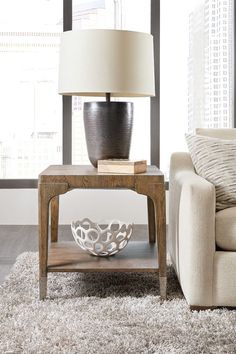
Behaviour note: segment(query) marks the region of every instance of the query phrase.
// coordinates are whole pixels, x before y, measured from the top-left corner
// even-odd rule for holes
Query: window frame
[[[234,0],[233,3],[233,20],[234,24],[233,37],[233,70],[234,74],[233,79],[233,105],[232,109],[233,115],[233,127],[236,128],[236,112],[235,108],[236,98],[236,84],[235,86],[236,80],[236,0]]]

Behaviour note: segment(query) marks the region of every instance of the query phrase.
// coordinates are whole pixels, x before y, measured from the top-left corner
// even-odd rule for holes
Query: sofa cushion
[[[216,213],[216,243],[221,249],[229,251],[236,251],[236,207],[232,207],[232,208],[225,209],[220,211]]]
[[[226,129],[218,128],[213,129],[209,128],[196,128],[196,134],[210,137],[222,139],[227,140],[232,140],[236,139],[236,128],[224,128]]]
[[[236,140],[225,140],[203,136],[186,134],[187,143],[193,164],[197,173],[215,186],[216,192],[216,210],[221,210],[227,208],[236,206]]]

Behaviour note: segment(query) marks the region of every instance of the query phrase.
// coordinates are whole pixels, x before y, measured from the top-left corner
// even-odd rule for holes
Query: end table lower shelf
[[[48,272],[110,272],[157,272],[159,267],[158,262],[157,249],[156,244],[143,241],[130,241],[125,249],[113,256],[107,257],[96,257],[79,248],[75,242],[53,242],[50,247],[48,257]]]

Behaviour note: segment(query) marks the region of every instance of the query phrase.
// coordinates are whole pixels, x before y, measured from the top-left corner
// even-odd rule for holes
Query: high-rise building
[[[227,128],[232,126],[233,119],[232,115],[233,75],[233,13],[232,9],[233,5],[233,0],[203,0],[190,15],[189,20],[189,53],[188,64],[189,68],[188,75],[188,128],[189,132],[193,132],[197,127],[210,128]]]

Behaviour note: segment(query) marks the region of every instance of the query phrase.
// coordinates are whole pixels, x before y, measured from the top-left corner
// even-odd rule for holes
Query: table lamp
[[[107,99],[103,102],[84,102],[84,122],[87,147],[89,158],[93,166],[97,167],[97,161],[101,159],[128,159],[129,155],[133,121],[133,102],[111,101],[111,97],[143,97],[155,95],[154,74],[153,39],[152,35],[145,33],[121,30],[92,29],[84,30],[63,32],[61,42],[59,68],[59,94],[73,96],[102,96]]]

